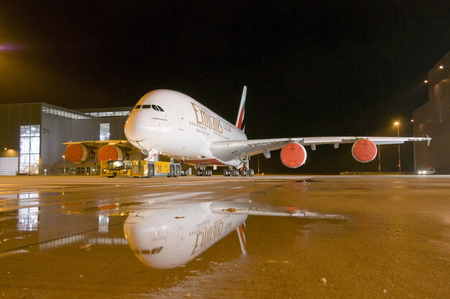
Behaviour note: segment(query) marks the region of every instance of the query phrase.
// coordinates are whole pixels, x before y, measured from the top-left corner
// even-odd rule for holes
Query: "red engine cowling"
[[[121,148],[115,145],[107,145],[102,147],[101,147],[98,152],[98,161],[121,160],[123,160],[124,154]]]
[[[352,154],[355,160],[359,161],[357,162],[365,163],[373,161],[377,155],[377,147],[373,141],[366,139],[360,139],[353,144],[352,150]]]
[[[305,149],[301,144],[295,143],[289,143],[282,149],[280,154],[281,160],[285,166],[289,167],[290,168],[297,168],[303,165],[306,161],[307,157],[307,153]]]
[[[65,152],[65,156],[67,160],[73,163],[82,163],[86,161],[91,155],[90,156],[91,151],[87,146],[81,143],[77,143],[75,144],[71,144],[67,146]]]

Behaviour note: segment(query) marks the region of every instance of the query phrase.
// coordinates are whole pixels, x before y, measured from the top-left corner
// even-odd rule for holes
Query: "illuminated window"
[[[19,173],[28,174],[39,174],[39,167],[40,145],[40,125],[27,125],[25,126],[20,126],[20,150]]]
[[[76,114],[71,112],[59,110],[60,109],[51,108],[46,106],[42,106],[42,112],[45,113],[59,116],[72,119],[89,119],[89,117],[85,116],[86,115]]]
[[[19,200],[18,202],[19,206],[26,206],[23,208],[19,208],[17,217],[18,221],[17,228],[20,231],[38,231],[39,215],[39,208],[31,206],[39,203],[38,198],[38,192],[32,192],[28,193],[19,194]]]
[[[110,123],[100,123],[100,141],[110,140]]]

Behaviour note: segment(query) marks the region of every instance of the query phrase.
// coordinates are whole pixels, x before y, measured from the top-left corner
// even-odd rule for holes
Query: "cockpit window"
[[[151,105],[148,104],[144,105],[138,105],[137,104],[136,109],[139,109],[141,107],[144,109],[150,109],[150,108],[156,111],[159,111],[164,112],[163,108],[162,108],[158,105]]]
[[[152,249],[151,252],[152,255],[157,254],[163,249],[162,245],[161,247],[157,247]]]
[[[137,250],[139,249],[134,250],[135,255],[136,254],[147,255],[154,255],[160,253],[163,248],[163,246],[159,246],[161,247],[156,247],[151,250]]]
[[[137,105],[136,104],[135,109],[137,109],[141,108],[141,105]]]

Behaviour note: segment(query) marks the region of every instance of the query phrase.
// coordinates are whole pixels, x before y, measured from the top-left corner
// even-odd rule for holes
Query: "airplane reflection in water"
[[[191,261],[234,230],[237,231],[243,254],[246,254],[245,247],[245,238],[243,227],[248,215],[277,216],[283,216],[312,219],[347,219],[340,215],[315,213],[306,211],[301,211],[295,208],[284,208],[262,207],[249,202],[233,202],[213,201],[179,206],[171,209],[142,211],[130,214],[124,222],[124,235],[134,253],[141,262],[152,268],[165,269],[180,267]]]

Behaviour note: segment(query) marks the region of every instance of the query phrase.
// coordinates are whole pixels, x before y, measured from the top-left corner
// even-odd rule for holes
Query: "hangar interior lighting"
[[[30,174],[39,174],[40,140],[40,125],[25,125],[20,127],[20,150],[19,173]]]

